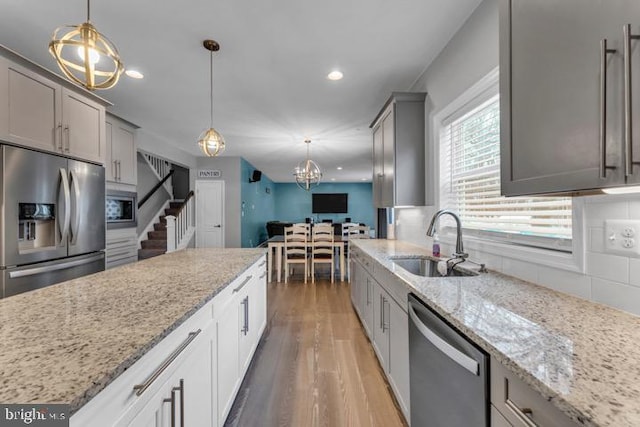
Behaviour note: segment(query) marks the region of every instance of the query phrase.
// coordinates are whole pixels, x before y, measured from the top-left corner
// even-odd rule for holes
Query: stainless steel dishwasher
[[[410,293],[408,302],[409,322],[411,420],[411,427],[489,427],[488,355],[456,330],[414,296]]]

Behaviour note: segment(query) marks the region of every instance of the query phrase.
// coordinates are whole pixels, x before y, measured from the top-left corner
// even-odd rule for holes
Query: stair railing
[[[140,151],[146,161],[153,171],[158,179],[161,180],[167,176],[173,168],[170,162],[162,158],[149,153],[144,152]],[[164,183],[167,190],[171,195],[172,193],[171,182],[165,179]]]
[[[175,170],[171,169],[168,174],[151,189],[138,203],[138,208],[140,208],[161,186],[173,175],[174,171]]]
[[[187,195],[175,216],[171,215],[166,216],[167,242],[167,253],[186,247],[188,243],[187,239],[192,235],[192,232],[195,227],[195,220],[194,209],[195,205],[194,200],[194,192],[190,191]]]

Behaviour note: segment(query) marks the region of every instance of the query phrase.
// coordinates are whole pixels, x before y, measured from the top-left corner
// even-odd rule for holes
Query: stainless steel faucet
[[[428,228],[426,233],[428,237],[432,237],[435,232],[435,228],[437,221],[439,217],[445,214],[451,215],[455,219],[457,228],[457,232],[456,247],[455,252],[451,255],[455,258],[464,259],[468,258],[468,254],[464,252],[462,237],[462,228],[460,218],[453,212],[449,210],[444,209],[435,213]]]

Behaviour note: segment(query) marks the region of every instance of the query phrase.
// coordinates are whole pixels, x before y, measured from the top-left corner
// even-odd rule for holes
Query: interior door
[[[196,246],[200,248],[224,247],[224,181],[196,181]]]
[[[74,160],[68,160],[70,196],[71,204],[69,238],[69,255],[75,255],[97,251],[105,249],[105,171],[104,167]]]

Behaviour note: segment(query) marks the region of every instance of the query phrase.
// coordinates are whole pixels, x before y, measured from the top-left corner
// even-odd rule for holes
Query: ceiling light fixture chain
[[[210,128],[204,131],[200,136],[198,140],[198,144],[202,152],[207,156],[211,157],[219,155],[223,153],[225,149],[225,142],[223,136],[213,128],[213,52],[217,52],[220,48],[220,44],[213,40],[208,39],[203,41],[203,45],[205,49],[209,50],[210,54]]]
[[[310,146],[311,140],[307,139],[304,141],[307,146],[307,154],[306,159],[299,163],[297,167],[294,170],[294,176],[297,184],[302,190],[309,191],[314,187],[319,185],[323,174],[322,173],[320,168],[310,157]]]

